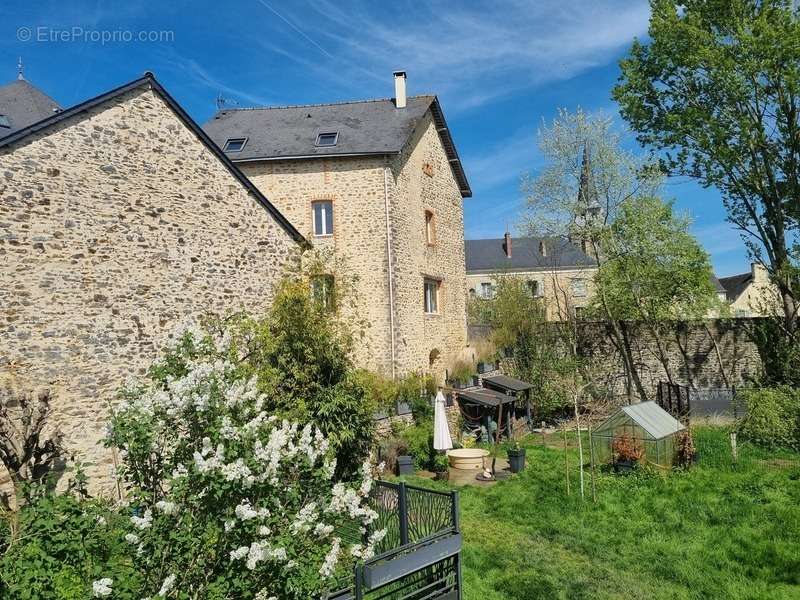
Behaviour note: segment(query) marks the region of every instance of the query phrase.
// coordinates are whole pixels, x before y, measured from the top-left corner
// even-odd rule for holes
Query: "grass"
[[[691,470],[661,474],[648,471],[627,476],[598,473],[596,504],[592,502],[587,471],[587,500],[579,500],[576,449],[568,449],[573,470],[570,497],[565,494],[563,450],[541,445],[541,437],[527,439],[528,466],[523,473],[489,488],[464,487],[461,491],[461,521],[464,538],[463,565],[464,600],[647,598],[691,599],[708,598],[753,599],[800,598],[800,455],[788,453],[777,455],[740,445],[740,465],[731,467],[727,430],[706,427],[695,430],[696,443],[701,453],[699,464]]]

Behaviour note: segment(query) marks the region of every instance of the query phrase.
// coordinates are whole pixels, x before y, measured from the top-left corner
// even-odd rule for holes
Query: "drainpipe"
[[[385,208],[386,230],[386,242],[388,269],[389,304],[390,330],[391,364],[391,372],[392,380],[394,380],[396,375],[395,371],[396,367],[395,333],[394,316],[395,311],[394,302],[393,261],[389,203],[388,186],[388,170],[389,172],[388,157],[385,157],[384,176],[384,192]]]

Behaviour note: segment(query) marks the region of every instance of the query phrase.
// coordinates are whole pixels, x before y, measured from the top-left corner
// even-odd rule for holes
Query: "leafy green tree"
[[[741,230],[754,257],[766,265],[782,297],[784,330],[791,335],[796,331],[798,306],[798,256],[797,235],[800,204],[800,24],[796,3],[789,0],[689,0],[679,3],[669,0],[651,0],[651,16],[647,42],[635,41],[628,56],[621,62],[621,78],[613,93],[626,120],[638,134],[639,141],[663,151],[663,164],[670,173],[685,175],[721,190],[730,221]]]
[[[668,337],[673,331],[673,321],[701,319],[720,307],[712,281],[712,270],[708,255],[689,231],[690,221],[686,216],[675,214],[671,204],[654,197],[631,200],[621,204],[616,220],[601,234],[600,251],[604,257],[595,280],[596,290],[591,309],[601,315],[610,313],[614,320],[640,321],[654,338],[657,356],[669,381],[673,380]]]

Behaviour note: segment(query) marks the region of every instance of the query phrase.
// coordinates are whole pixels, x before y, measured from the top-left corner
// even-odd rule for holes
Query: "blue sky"
[[[551,120],[559,107],[599,110],[619,115],[609,93],[618,75],[617,62],[635,37],[647,33],[648,3],[634,0],[509,0],[502,2],[382,2],[242,0],[230,1],[27,1],[6,0],[0,8],[0,82],[15,78],[17,58],[22,55],[27,78],[67,107],[152,70],[174,97],[201,123],[213,115],[218,94],[241,106],[311,103],[393,96],[392,70],[407,69],[409,94],[438,93],[475,194],[464,202],[467,238],[500,237],[507,224],[513,228],[525,203],[519,185],[521,173],[535,174],[539,161],[535,135],[543,119]],[[692,215],[694,231],[711,255],[718,276],[748,271],[746,252],[737,232],[727,224],[719,193],[686,180],[670,180],[664,192]],[[125,41],[123,32],[151,32],[162,41]],[[103,43],[103,32],[118,39]]]

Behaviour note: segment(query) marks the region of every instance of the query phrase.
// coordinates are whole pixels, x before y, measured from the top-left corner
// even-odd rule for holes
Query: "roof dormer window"
[[[223,150],[225,152],[241,152],[243,149],[247,141],[247,138],[229,138],[225,143]]]
[[[5,128],[10,128],[11,126],[10,122],[7,116],[5,115],[0,114],[0,127]]]
[[[319,147],[324,147],[335,146],[338,141],[338,131],[334,132],[322,132],[318,134],[315,145]]]

